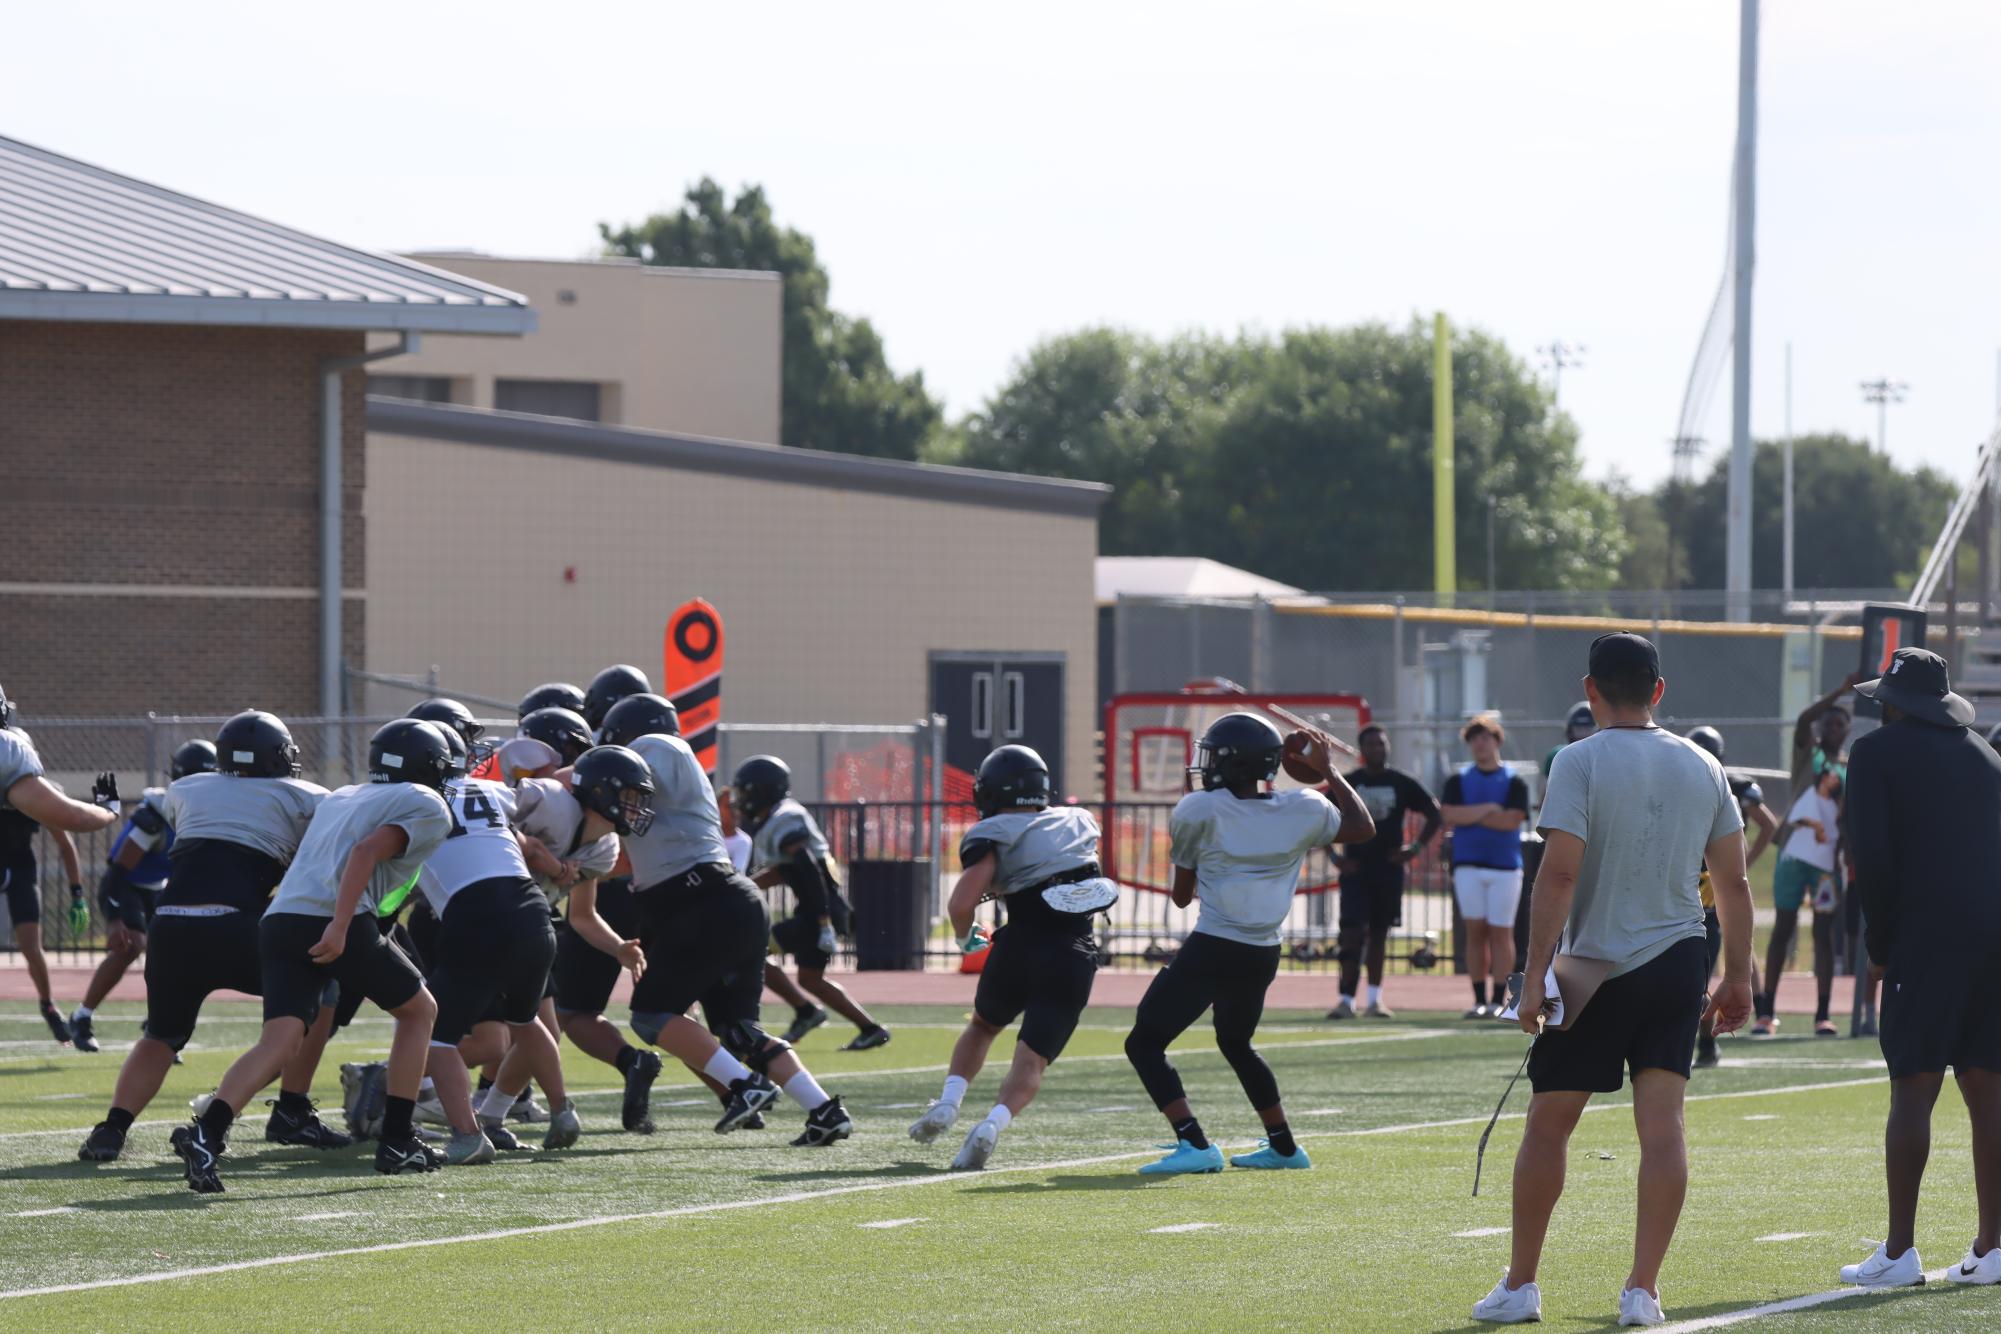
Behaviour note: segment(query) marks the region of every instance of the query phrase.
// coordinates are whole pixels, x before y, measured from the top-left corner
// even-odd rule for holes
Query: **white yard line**
[[[125,1287],[291,1265],[359,1255],[373,1255],[583,1230],[634,1222],[653,1222],[852,1195],[968,1182],[969,1175],[942,1170],[934,1176],[862,1182],[764,1197],[588,1218],[475,1233],[308,1252],[114,1278],[22,1289],[0,1289],[0,1300]],[[986,1169],[985,1176],[1062,1171],[1153,1158],[1158,1150],[1149,1150]],[[1347,1138],[1484,1124],[1486,1118],[1475,1116],[1368,1129],[1313,1132],[1297,1136],[1302,1139]],[[1857,1080],[1690,1096],[1689,1102],[1756,1096],[1774,1096],[1848,1087],[1876,1081]],[[1811,1304],[1855,1294],[1858,1288],[1812,1298],[1793,1299]],[[1743,1316],[1709,1317],[1727,1324]],[[1711,1323],[1695,1322],[1685,1329],[1710,1328]],[[1508,1113],[1505,1119],[1520,1120],[1526,1113]],[[1606,1107],[1625,1107],[1631,1104],[1602,1104]]]
[[[1753,1240],[1759,1243],[1780,1243],[1819,1237],[1828,1234],[1817,1232],[1783,1232],[1760,1236]]]
[[[1191,1222],[1164,1226],[1148,1229],[1149,1234],[1176,1234],[1193,1232],[1215,1228],[1221,1225],[1205,1222]]]
[[[874,1230],[885,1230],[903,1227],[927,1221],[924,1217],[890,1219],[859,1224],[859,1228]]]
[[[301,1222],[309,1222],[326,1221],[350,1218],[358,1216],[357,1211],[331,1211],[325,1212],[299,1215],[292,1221]]]
[[[1849,1286],[1782,1300],[1744,1309],[1681,1322],[1671,1322],[1659,1328],[1681,1334],[1725,1327],[1769,1316],[1790,1313],[1873,1293],[1895,1292],[1899,1289],[1876,1289]],[[1948,1270],[1941,1269],[1927,1273],[1928,1282],[1937,1283],[1945,1280]],[[1918,1328],[1923,1326],[1914,1319],[1907,1327]],[[1922,1289],[1905,1289],[1902,1291],[1922,1291]]]

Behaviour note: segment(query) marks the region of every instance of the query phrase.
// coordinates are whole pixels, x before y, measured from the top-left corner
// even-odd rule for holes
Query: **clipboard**
[[[1560,952],[1554,957],[1550,970],[1556,982],[1555,994],[1561,997],[1560,1012],[1547,1027],[1560,1031],[1571,1028],[1583,1010],[1608,977],[1614,965],[1613,961]]]

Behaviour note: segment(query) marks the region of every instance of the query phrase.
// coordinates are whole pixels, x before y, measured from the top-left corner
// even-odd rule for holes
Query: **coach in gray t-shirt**
[[[1536,1033],[1546,997],[1545,978],[1559,950],[1579,961],[1562,987],[1563,1029],[1541,1032],[1527,1060],[1533,1095],[1515,1168],[1511,1265],[1501,1283],[1473,1309],[1477,1319],[1513,1323],[1541,1314],[1537,1272],[1547,1228],[1561,1190],[1570,1135],[1593,1093],[1618,1091],[1630,1073],[1641,1158],[1635,1260],[1620,1294],[1620,1324],[1662,1324],[1658,1277],[1686,1194],[1687,1162],[1681,1115],[1710,971],[1698,881],[1707,858],[1722,935],[1725,969],[1713,1006],[1719,1035],[1741,1026],[1750,1014],[1749,958],[1752,915],[1740,811],[1717,762],[1707,752],[1654,724],[1653,711],[1665,691],[1657,650],[1640,635],[1604,635],[1592,644],[1585,687],[1599,732],[1556,753],[1538,822],[1547,844],[1532,896],[1530,942],[1520,1010],[1524,1031]],[[1586,960],[1603,965],[1604,980],[1585,994]]]

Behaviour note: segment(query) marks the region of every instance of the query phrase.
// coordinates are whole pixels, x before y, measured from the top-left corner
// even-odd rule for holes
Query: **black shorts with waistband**
[[[38,865],[31,849],[18,851],[0,858],[0,892],[4,892],[9,918],[13,928],[40,925],[41,903]]]
[[[755,884],[726,864],[708,864],[689,869],[655,885],[635,891],[640,920],[640,937],[649,965],[634,989],[631,1006],[634,1014],[684,1014],[700,1002],[710,1027],[719,1031],[737,1023],[755,1023],[759,1015],[766,950],[770,932],[767,904]]]
[[[1660,955],[1637,968],[1602,983],[1570,1028],[1548,1031],[1536,1040],[1527,1067],[1534,1091],[1614,1092],[1620,1089],[1628,1072],[1635,1076],[1645,1069],[1662,1069],[1686,1078],[1690,1075],[1708,980],[1707,946],[1702,935],[1680,939]]]
[[[157,910],[148,932],[145,971],[147,1007],[143,1033],[179,1051],[191,1039],[202,1004],[215,991],[229,990],[255,996],[263,993],[258,915],[223,905],[196,906],[166,905]]]
[[[465,887],[448,901],[436,935],[427,982],[439,1005],[432,1041],[456,1045],[479,1022],[490,1017],[518,1026],[535,1022],[557,946],[543,893],[528,879],[495,878]]]
[[[258,924],[265,1021],[290,1016],[310,1026],[317,1016],[330,981],[337,984],[343,996],[351,994],[370,1001],[386,1011],[401,1007],[423,988],[422,976],[413,961],[384,935],[372,914],[359,914],[349,923],[342,954],[330,964],[315,963],[309,952],[324,934],[332,918],[294,913],[267,913]]]
[[[556,925],[557,952],[551,978],[558,1014],[598,1015],[606,1012],[621,970],[618,960],[585,940],[564,920]],[[596,895],[597,914],[622,939],[635,939],[639,933],[639,914],[629,877],[599,880]]]

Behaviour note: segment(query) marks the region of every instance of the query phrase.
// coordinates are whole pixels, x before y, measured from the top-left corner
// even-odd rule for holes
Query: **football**
[[[1282,766],[1286,774],[1296,781],[1311,784],[1323,781],[1323,776],[1307,757],[1312,744],[1310,736],[1304,730],[1295,730],[1286,735],[1282,757]]]

